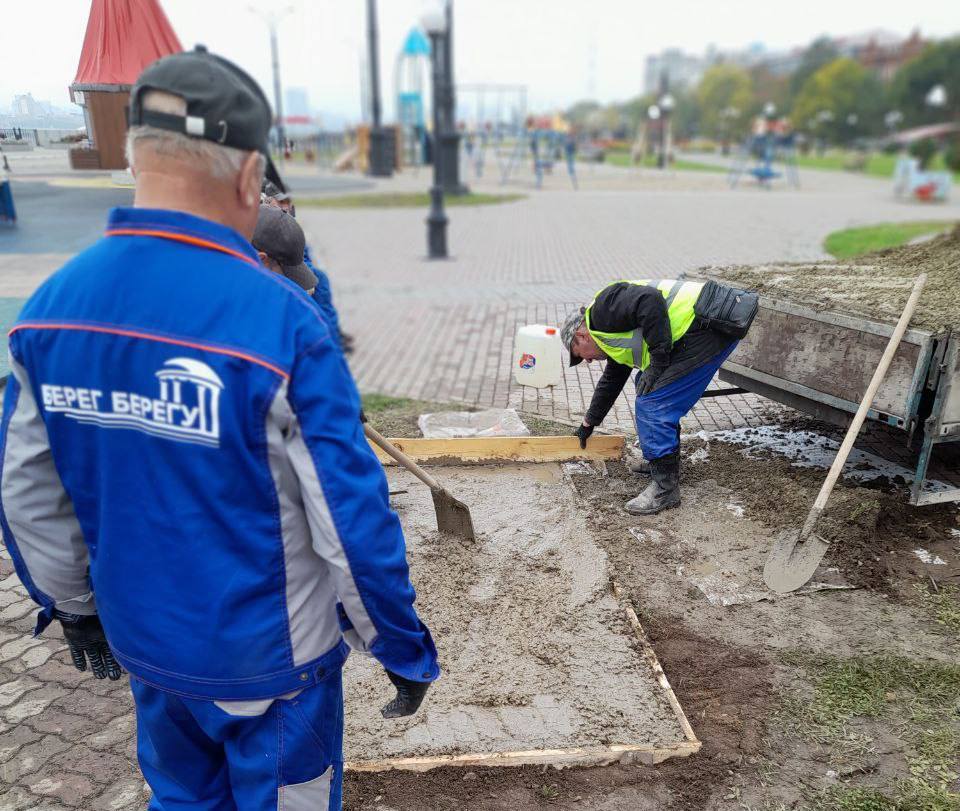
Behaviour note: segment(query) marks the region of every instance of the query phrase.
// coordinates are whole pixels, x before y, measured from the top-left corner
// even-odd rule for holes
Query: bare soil
[[[960,326],[960,225],[951,232],[928,241],[872,253],[842,263],[828,262],[703,268],[695,274],[721,280],[777,298],[785,298],[817,309],[851,313],[882,321],[894,321],[899,317],[916,277],[924,271],[929,276],[911,325],[937,333]]]
[[[850,588],[774,598],[762,585],[762,566],[774,533],[800,525],[825,472],[795,467],[782,458],[747,459],[739,447],[696,439],[683,442],[682,506],[655,517],[630,517],[621,506],[647,484],[620,463],[607,463],[604,474],[571,476],[591,539],[606,551],[611,571],[633,603],[677,695],[704,746],[699,755],[654,766],[622,765],[585,769],[443,769],[424,774],[347,774],[347,809],[485,809],[500,811],[531,808],[686,811],[728,811],[823,808],[812,796],[833,786],[878,787],[891,793],[896,780],[910,776],[900,722],[858,717],[846,732],[864,748],[839,760],[836,751],[782,720],[783,696],[809,693],[811,675],[791,657],[795,652],[840,657],[883,655],[954,664],[960,660],[960,641],[916,600],[916,586],[960,584],[960,542],[956,507],[910,508],[888,487],[863,487],[843,480],[822,529],[834,539],[824,570],[836,582]],[[746,601],[727,605],[708,596],[721,586]],[[914,552],[921,547],[945,562],[939,565],[924,564]]]

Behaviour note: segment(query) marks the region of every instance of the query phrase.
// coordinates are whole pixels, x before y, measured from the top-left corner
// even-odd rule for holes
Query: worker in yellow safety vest
[[[747,331],[758,307],[758,295],[714,282],[671,280],[614,281],[598,292],[591,303],[569,314],[561,330],[561,340],[570,354],[570,367],[584,361],[607,360],[606,366],[594,392],[589,409],[576,433],[583,448],[595,427],[603,421],[633,371],[637,368],[635,414],[639,443],[646,462],[631,465],[632,471],[652,476],[649,486],[625,506],[628,512],[641,515],[653,514],[679,505],[680,420],[699,399],[720,367]]]

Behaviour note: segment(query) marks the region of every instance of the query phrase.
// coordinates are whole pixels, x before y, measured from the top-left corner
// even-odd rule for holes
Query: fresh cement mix
[[[470,506],[479,536],[474,543],[437,532],[431,493],[404,470],[389,471],[391,486],[409,491],[393,499],[406,533],[411,576],[418,593],[417,609],[433,632],[444,674],[429,690],[421,710],[410,718],[384,721],[379,710],[392,696],[392,687],[377,662],[357,654],[350,657],[344,675],[346,710],[345,754],[348,761],[381,761],[392,758],[603,746],[620,743],[664,748],[684,741],[680,725],[641,650],[621,606],[611,594],[607,556],[589,533],[573,491],[557,464],[442,468],[443,485]]]

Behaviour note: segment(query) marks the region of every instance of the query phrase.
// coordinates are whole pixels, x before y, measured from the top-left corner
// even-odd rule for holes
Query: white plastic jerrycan
[[[521,385],[543,388],[559,385],[562,379],[562,359],[561,342],[558,328],[545,325],[528,325],[519,328],[516,339],[513,360],[513,370],[516,381]]]

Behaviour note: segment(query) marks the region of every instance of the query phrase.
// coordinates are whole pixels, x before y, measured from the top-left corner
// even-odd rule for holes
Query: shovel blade
[[[799,531],[791,530],[780,534],[775,541],[766,561],[763,574],[766,585],[772,590],[779,593],[786,593],[798,589],[810,580],[823,558],[830,545],[814,533],[801,541]]]
[[[460,536],[467,540],[473,541],[476,537],[471,514],[469,508],[462,502],[452,496],[448,491],[441,489],[432,491],[438,527],[440,531]]]

